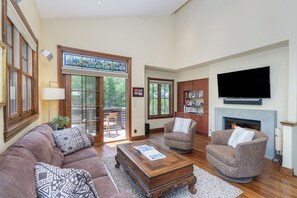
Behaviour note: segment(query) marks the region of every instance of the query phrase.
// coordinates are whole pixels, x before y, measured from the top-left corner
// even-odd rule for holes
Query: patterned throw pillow
[[[64,155],[67,155],[72,153],[78,150],[92,146],[91,145],[91,143],[86,134],[83,126],[81,125],[74,127],[65,129],[63,130],[54,131],[53,134],[54,138],[56,143],[62,151]]]
[[[41,162],[37,162],[35,169],[35,175],[36,189],[38,197],[43,198],[62,197],[64,198],[69,197],[74,198],[79,197],[98,198],[98,196],[94,186],[90,175],[87,171],[78,169],[62,169],[58,167],[47,164]]]

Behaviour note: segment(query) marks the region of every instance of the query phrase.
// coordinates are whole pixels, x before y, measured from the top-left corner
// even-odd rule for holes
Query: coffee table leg
[[[120,166],[120,165],[117,155],[115,157],[116,162],[115,167],[115,168],[119,168]]]
[[[192,182],[188,185],[188,189],[192,194],[196,194],[197,190],[196,191],[195,185],[197,181],[196,175],[195,177],[194,175]]]

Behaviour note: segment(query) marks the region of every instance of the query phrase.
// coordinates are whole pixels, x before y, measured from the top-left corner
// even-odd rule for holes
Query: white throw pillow
[[[173,128],[173,132],[182,132],[188,134],[188,131],[191,124],[191,119],[188,119],[176,117],[175,120],[174,126]]]
[[[236,127],[231,135],[230,139],[229,137],[228,145],[234,147],[232,148],[236,148],[237,144],[245,142],[250,141],[253,139],[255,133],[252,131],[247,130],[240,127]]]

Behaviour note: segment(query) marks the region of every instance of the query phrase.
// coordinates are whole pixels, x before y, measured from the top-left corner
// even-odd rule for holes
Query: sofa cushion
[[[25,148],[31,152],[32,152],[35,157],[36,157],[37,161],[46,163],[50,163],[51,160],[54,153],[53,147],[52,146],[50,142],[46,136],[36,131],[32,131],[28,133],[20,139],[13,145],[16,147],[21,147]]]
[[[191,119],[188,119],[176,117],[175,120],[173,130],[173,132],[182,132],[188,134],[189,128],[191,124]]]
[[[164,139],[169,140],[175,141],[186,142],[190,142],[192,141],[190,137],[186,134],[181,132],[177,132],[173,133],[165,133],[164,135]]]
[[[67,155],[79,150],[86,148],[91,146],[91,143],[86,134],[83,126],[81,125],[74,127],[65,129],[63,130],[54,131],[53,134],[56,144],[57,144],[64,154],[65,155]]]
[[[57,147],[55,147],[53,148],[54,152],[54,153],[51,160],[50,164],[55,166],[62,167],[62,166],[64,159],[64,155],[61,150]]]
[[[118,191],[114,184],[112,180],[109,176],[104,176],[97,178],[93,179],[93,183],[97,192],[100,198],[101,197],[110,197],[115,195],[118,194]]]
[[[68,155],[64,156],[64,161],[63,163],[64,165],[70,163],[77,161],[78,161],[89,158],[98,156],[98,155],[94,148],[92,147],[88,147],[90,148],[87,148],[80,150]]]
[[[47,124],[44,124],[40,125],[31,130],[31,132],[36,132],[41,134],[45,136],[50,142],[52,146],[53,147],[57,146],[56,145],[52,134],[53,132],[52,128]]]
[[[64,168],[70,168],[81,169],[85,170],[90,173],[90,174],[93,179],[98,177],[107,176],[108,174],[108,173],[105,167],[101,161],[99,157],[91,157],[93,158],[89,158],[82,160],[70,163],[67,164],[62,166]]]
[[[35,171],[36,189],[38,197],[44,197],[48,198],[55,197],[84,197],[93,198],[98,197],[96,190],[93,184],[92,179],[88,172],[83,170],[75,169],[62,169],[58,167],[43,163],[38,162],[35,167]]]
[[[223,145],[207,145],[206,147],[206,151],[215,158],[222,162],[222,163],[226,164],[230,166],[234,166],[234,167],[238,165],[237,161],[235,158],[235,149],[229,146]]]
[[[240,127],[236,127],[232,133],[230,139],[229,137],[228,145],[234,147],[232,148],[236,148],[237,144],[239,144],[245,142],[251,141],[253,138],[255,133],[252,131],[247,130]]]
[[[31,198],[37,197],[35,186],[34,171],[35,163],[37,162],[33,154],[24,148],[18,147],[11,147],[0,155],[0,197],[33,197]]]

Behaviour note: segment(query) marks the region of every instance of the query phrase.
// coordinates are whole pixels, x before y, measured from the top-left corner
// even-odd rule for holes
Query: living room
[[[277,118],[276,127],[282,129],[284,133],[284,154],[283,168],[291,170],[297,166],[293,154],[297,149],[293,143],[297,135],[295,126],[284,126],[279,122],[288,121],[295,123],[297,119],[296,80],[297,68],[297,25],[296,14],[297,2],[293,0],[279,1],[241,1],[231,0],[221,1],[191,0],[175,13],[167,16],[141,17],[143,16],[127,17],[116,16],[112,17],[98,17],[52,18],[43,18],[35,1],[31,0],[21,0],[19,5],[32,30],[39,42],[38,49],[46,49],[52,53],[54,57],[50,62],[40,54],[38,64],[39,118],[24,129],[10,140],[4,142],[4,137],[0,135],[0,150],[3,151],[31,129],[40,124],[48,121],[48,104],[41,99],[41,93],[43,88],[48,86],[49,81],[58,81],[57,66],[57,45],[123,56],[132,57],[131,87],[143,87],[147,91],[147,77],[175,79],[175,83],[183,81],[205,78],[209,78],[209,132],[217,130],[215,120],[215,108],[221,107],[225,108],[244,109],[273,110],[277,112]],[[218,97],[217,86],[217,74],[233,71],[262,67],[270,66],[271,99],[263,99],[263,105],[227,105]],[[131,136],[135,138],[144,136],[146,123],[150,124],[151,129],[160,128],[173,118],[151,120],[147,119],[147,92],[144,97],[135,97],[131,99]],[[4,109],[0,106],[0,133],[4,133]],[[59,114],[58,102],[52,102],[51,107],[51,113],[53,117]],[[177,100],[175,94],[175,110]],[[137,129],[137,133],[132,132]]]

